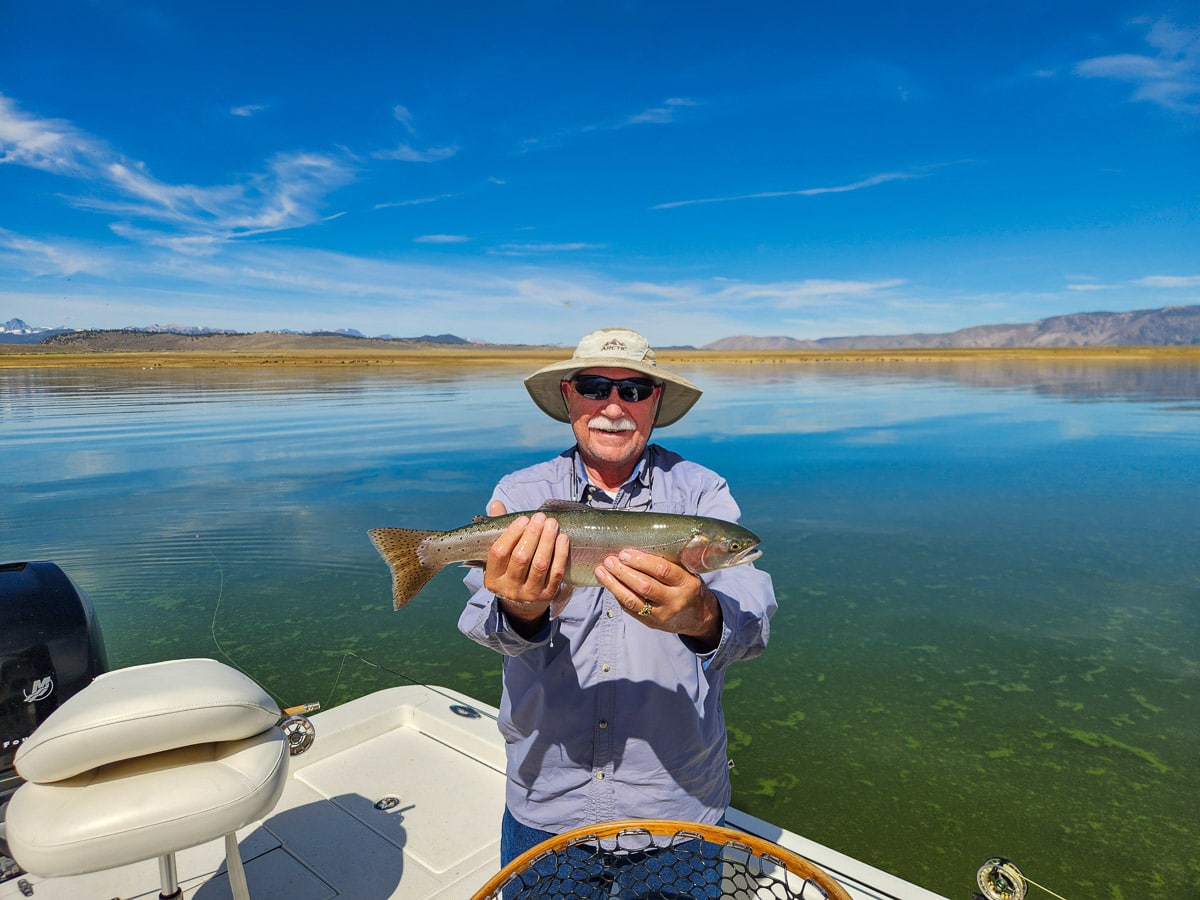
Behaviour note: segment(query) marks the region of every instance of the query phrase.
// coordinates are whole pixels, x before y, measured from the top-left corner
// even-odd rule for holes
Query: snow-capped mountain
[[[15,334],[32,334],[44,331],[49,329],[37,328],[29,325],[19,318],[14,318],[0,325],[0,333]]]
[[[75,330],[62,327],[46,327],[32,326],[18,318],[13,318],[0,325],[0,343],[37,343],[53,335]]]

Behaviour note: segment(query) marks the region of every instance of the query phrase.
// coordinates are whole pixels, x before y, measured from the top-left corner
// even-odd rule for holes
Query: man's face
[[[628,468],[623,477],[629,476],[649,441],[662,389],[657,386],[647,399],[640,401],[623,400],[614,387],[604,399],[591,400],[581,396],[571,382],[564,382],[562,386],[573,431],[585,463],[602,468]],[[618,380],[627,378],[651,381],[647,376],[632,370],[617,368],[594,368],[582,371],[579,375],[596,375]]]

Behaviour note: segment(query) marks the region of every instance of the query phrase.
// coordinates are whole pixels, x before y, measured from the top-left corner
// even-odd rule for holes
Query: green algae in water
[[[1063,727],[1061,731],[1069,737],[1090,747],[1117,749],[1130,754],[1144,762],[1156,771],[1165,774],[1170,773],[1172,769],[1151,752],[1141,748],[1132,746],[1106,735]]]
[[[906,365],[881,372],[785,367],[697,368],[704,401],[661,441],[728,477],[750,527],[760,534],[781,605],[766,654],[731,669],[725,704],[736,761],[734,802],[747,810],[956,899],[970,894],[979,863],[1000,853],[1064,896],[1161,900],[1200,896],[1200,843],[1194,806],[1200,791],[1200,582],[1195,573],[1200,487],[1200,368]],[[20,372],[21,414],[5,421],[7,489],[0,524],[10,555],[59,560],[96,601],[113,665],[224,652],[282,699],[333,704],[408,680],[446,685],[496,705],[501,661],[458,635],[455,625],[465,597],[457,572],[442,576],[400,614],[391,612],[386,572],[364,534],[378,525],[453,527],[471,519],[499,475],[562,449],[558,426],[511,428],[532,414],[520,379],[447,376],[434,387],[391,374],[298,375],[304,390],[270,384],[274,372],[219,373],[219,390],[207,391],[201,374]],[[104,467],[78,469],[81,453],[103,455]],[[887,421],[889,442],[862,441]],[[62,409],[82,410],[65,432]]]

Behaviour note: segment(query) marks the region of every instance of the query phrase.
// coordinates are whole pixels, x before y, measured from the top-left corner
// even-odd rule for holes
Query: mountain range
[[[732,336],[705,345],[704,350],[801,350],[990,348],[1116,346],[1175,346],[1200,344],[1200,304],[1119,313],[1099,312],[1070,314],[1048,318],[1025,324],[1001,324],[976,326],[946,333],[887,335],[871,335],[803,340],[780,336],[774,337]]]
[[[769,350],[925,349],[1120,346],[1177,346],[1200,345],[1200,304],[1117,313],[1103,312],[1077,313],[1047,318],[1024,324],[1001,324],[976,326],[945,333],[848,336],[810,340],[779,336],[730,336],[702,346],[704,350]],[[112,346],[114,336],[162,334],[193,337],[240,334],[232,331],[195,326],[161,325],[123,329],[82,331],[77,329],[34,327],[15,317],[0,325],[0,343],[17,344],[66,343],[76,345],[93,342]],[[401,338],[384,334],[369,339],[409,343],[465,345],[472,342],[452,334]],[[269,332],[276,336],[299,335],[367,340],[366,336],[352,328],[329,332]]]
[[[54,328],[31,326],[19,318],[14,318],[0,325],[0,344],[40,344],[52,342],[66,342],[76,345],[87,342],[112,344],[118,336],[168,335],[197,337],[246,336],[241,332],[200,326],[166,325],[87,330],[58,327]],[[375,340],[441,344],[469,344],[467,340],[451,334],[433,335],[405,338],[384,334],[369,339]],[[341,329],[336,331],[302,332],[286,330],[273,331],[268,334],[279,336],[333,337],[368,340],[363,333],[353,329]]]

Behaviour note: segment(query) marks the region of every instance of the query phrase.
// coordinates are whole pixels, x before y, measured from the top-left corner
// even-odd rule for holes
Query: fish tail
[[[423,540],[439,532],[397,528],[377,528],[369,530],[368,534],[378,550],[391,569],[393,577],[392,582],[394,609],[398,610],[409,602],[440,570],[440,566],[429,566],[421,561],[420,548]]]

